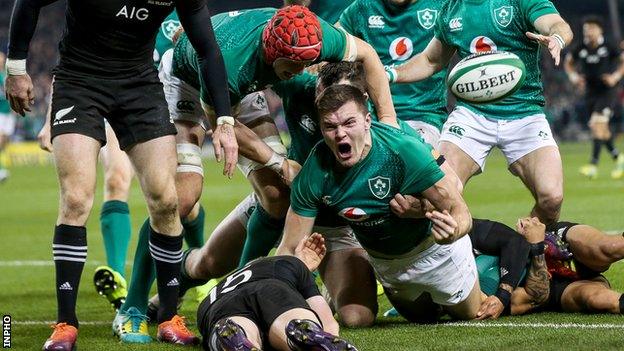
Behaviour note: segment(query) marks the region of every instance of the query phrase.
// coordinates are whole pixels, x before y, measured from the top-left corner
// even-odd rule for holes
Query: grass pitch
[[[12,177],[0,187],[0,312],[12,316],[12,348],[18,350],[39,350],[51,331],[47,326],[55,319],[56,309],[51,243],[58,201],[56,176],[52,166],[12,168]],[[488,323],[467,322],[425,326],[410,324],[399,318],[384,318],[380,316],[389,306],[388,301],[381,297],[379,321],[374,328],[350,330],[345,329],[341,332],[362,350],[496,350],[500,349],[561,350],[615,350],[624,348],[624,319],[620,316],[545,313],[519,317],[506,317]],[[561,219],[591,224],[606,231],[621,232],[624,228],[624,181],[608,178],[612,163],[604,153],[598,180],[592,181],[582,178],[576,170],[587,161],[590,146],[586,144],[563,144],[561,148],[564,161],[565,183],[565,198]],[[88,225],[89,257],[84,270],[78,303],[78,315],[82,323],[78,345],[81,350],[168,350],[181,348],[156,343],[140,346],[120,345],[112,336],[110,323],[115,315],[106,301],[95,294],[91,281],[94,267],[105,260],[99,225],[99,214],[102,198],[101,184]],[[520,181],[507,172],[505,161],[496,150],[489,159],[484,173],[469,182],[465,194],[474,217],[498,220],[513,226],[517,218],[528,213],[534,202]],[[206,173],[202,202],[206,210],[206,234],[210,232],[218,223],[249,191],[249,186],[240,174],[230,181],[220,175],[220,166],[210,162],[206,166]],[[132,216],[133,240],[129,259],[131,263],[139,227],[146,216],[146,209],[138,186],[134,184],[129,202]],[[606,274],[615,289],[624,291],[623,265],[617,262]],[[194,322],[197,302],[187,298],[181,312]]]

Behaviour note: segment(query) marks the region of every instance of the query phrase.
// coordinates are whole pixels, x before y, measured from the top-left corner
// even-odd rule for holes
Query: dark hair
[[[365,72],[363,66],[360,62],[351,62],[341,61],[343,62],[331,63],[327,63],[321,67],[318,73],[318,79],[323,87],[328,87],[337,83],[344,79],[349,80],[352,85],[364,92],[366,92],[366,87]]]
[[[367,113],[367,101],[363,92],[359,89],[351,85],[343,84],[336,84],[328,87],[317,97],[315,104],[318,111],[318,115],[321,117],[336,111],[349,102],[354,101],[363,113]]]
[[[603,19],[599,16],[595,15],[589,15],[585,17],[584,16],[582,23],[585,24],[593,24],[597,25],[602,29],[604,29],[604,23]]]

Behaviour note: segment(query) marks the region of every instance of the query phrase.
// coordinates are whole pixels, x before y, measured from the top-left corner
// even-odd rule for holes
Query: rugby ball
[[[520,58],[516,55],[512,53],[499,51],[489,51],[473,54],[466,57],[454,66],[447,78],[447,84],[452,93],[460,100],[472,103],[490,103],[504,98],[511,95],[522,86],[526,76],[526,67]]]

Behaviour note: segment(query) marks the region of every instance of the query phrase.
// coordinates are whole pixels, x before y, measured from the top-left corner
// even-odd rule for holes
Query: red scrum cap
[[[265,60],[268,64],[272,65],[277,58],[285,58],[298,61],[314,61],[320,54],[322,46],[322,30],[317,16],[306,7],[298,5],[293,5],[279,9],[264,28],[262,36]]]

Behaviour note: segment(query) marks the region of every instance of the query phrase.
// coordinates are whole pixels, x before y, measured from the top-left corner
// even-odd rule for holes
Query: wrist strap
[[[392,83],[396,82],[396,81],[398,77],[398,72],[393,68],[387,68],[386,70],[386,74],[389,82]]]
[[[287,158],[283,156],[274,151],[270,159],[266,162],[264,166],[281,175],[282,173],[282,167],[283,163],[286,159]]]
[[[499,287],[496,292],[495,295],[503,304],[505,308],[505,311],[510,306],[511,298],[511,293],[508,291]]]
[[[543,241],[541,242],[533,244],[530,244],[531,248],[530,247],[529,257],[531,257],[531,258],[536,256],[543,255],[545,250],[545,242]]]
[[[235,122],[235,120],[233,117],[229,116],[222,116],[217,118],[217,125],[221,125],[226,124],[234,126]]]
[[[552,37],[556,39],[562,50],[563,49],[564,49],[566,45],[564,40],[561,35],[557,34],[553,34]]]
[[[10,75],[23,75],[27,74],[26,69],[26,59],[14,60],[6,58],[6,70],[9,76]]]

